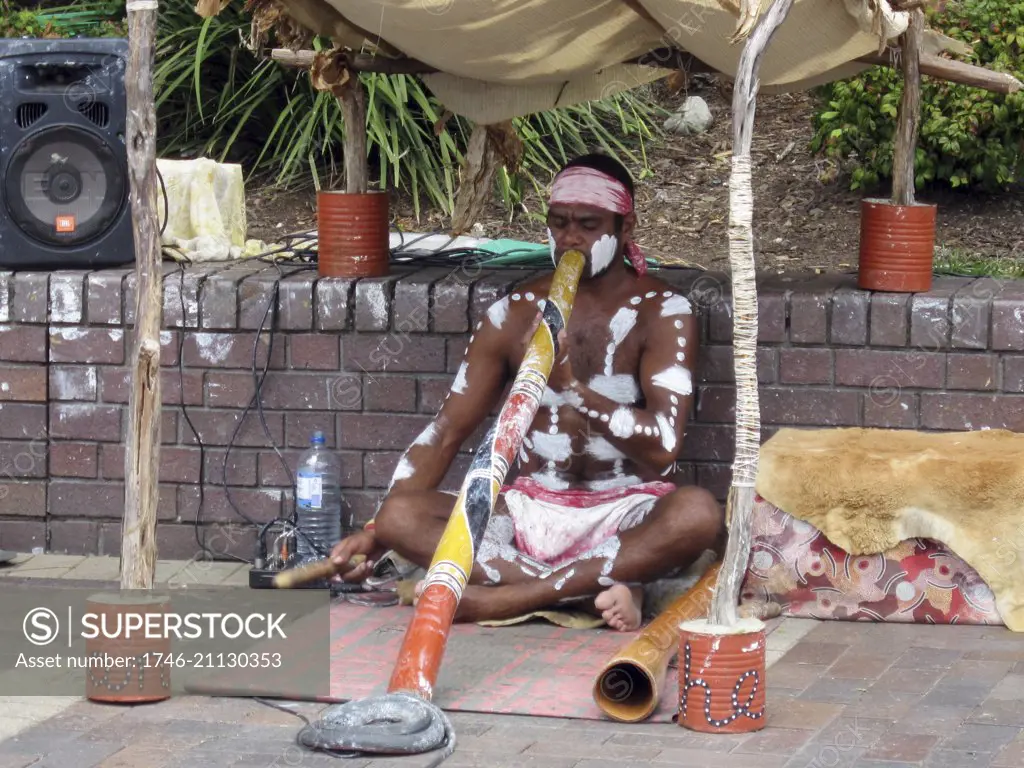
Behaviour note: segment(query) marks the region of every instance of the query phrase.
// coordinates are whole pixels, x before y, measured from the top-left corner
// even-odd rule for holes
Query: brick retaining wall
[[[198,552],[193,526],[200,500],[201,449],[188,422],[201,434],[205,474],[201,520],[212,548],[251,559],[254,536],[230,503],[222,481],[223,455],[254,392],[252,354],[256,343],[258,373],[271,357],[262,391],[263,417],[283,457],[293,468],[313,429],[322,429],[343,458],[346,505],[357,523],[371,515],[400,454],[440,406],[464,353],[470,330],[489,304],[537,271],[404,268],[387,278],[352,281],[317,278],[315,271],[253,264],[217,264],[185,271],[166,264],[162,381],[164,400],[158,537],[161,558],[189,558]],[[780,426],[862,426],[947,430],[1024,427],[1024,282],[942,277],[927,295],[871,294],[857,290],[852,274],[814,277],[764,276],[761,281],[759,370],[764,437]],[[116,554],[119,550],[135,274],[130,269],[105,271],[0,274],[0,548],[82,554]],[[695,404],[676,481],[700,483],[722,496],[729,482],[734,398],[728,280],[720,274],[670,270],[660,274],[688,293],[701,312],[705,344]],[[288,477],[254,407],[249,411],[231,449],[227,471],[231,502],[252,519],[263,522],[292,508]],[[466,470],[474,437],[447,478],[446,487],[457,488]],[[256,334],[276,293],[275,333]]]

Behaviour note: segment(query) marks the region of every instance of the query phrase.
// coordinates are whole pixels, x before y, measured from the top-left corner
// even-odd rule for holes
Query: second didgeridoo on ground
[[[504,406],[478,449],[437,547],[412,619],[405,635],[388,688],[388,693],[403,692],[430,701],[458,604],[469,579],[478,549],[505,478],[535,417],[558,351],[557,335],[568,323],[585,263],[583,253],[571,250],[561,257],[552,279],[541,322],[528,345]]]
[[[698,582],[660,614],[632,641],[610,659],[597,676],[593,691],[594,700],[604,713],[613,719],[622,722],[638,722],[650,717],[656,709],[661,699],[670,659],[678,649],[681,622],[708,616],[715,584],[721,564],[720,560],[710,565]]]

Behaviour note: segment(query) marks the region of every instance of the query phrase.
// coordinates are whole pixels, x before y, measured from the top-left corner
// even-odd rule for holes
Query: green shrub
[[[1003,189],[1019,182],[1024,158],[1024,93],[1004,95],[925,77],[922,83],[922,111],[915,170],[918,189],[932,183],[989,190]],[[898,111],[902,94],[902,78],[898,70],[877,66],[852,79],[836,82],[821,89],[825,104],[814,120],[815,133],[811,149],[842,162],[850,172],[852,189],[872,188],[891,177]],[[971,63],[1024,78],[1024,2],[1000,0],[950,0],[927,12],[929,27],[972,46]]]

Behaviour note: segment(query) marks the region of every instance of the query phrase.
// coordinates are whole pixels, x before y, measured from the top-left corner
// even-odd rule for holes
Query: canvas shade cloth
[[[398,52],[439,70],[422,78],[446,108],[479,123],[491,124],[537,112],[613,95],[665,77],[667,68],[626,63],[657,49],[672,47],[685,51],[730,77],[735,75],[743,45],[729,42],[737,26],[737,14],[724,7],[733,0],[433,0],[280,0],[289,16],[315,33],[327,35],[340,47]],[[797,0],[764,56],[760,75],[762,92],[798,91],[856,74],[869,66],[855,59],[879,51],[885,41],[894,41],[907,27],[908,13],[893,12],[885,0]],[[938,52],[947,46],[949,39],[929,31],[925,49]]]

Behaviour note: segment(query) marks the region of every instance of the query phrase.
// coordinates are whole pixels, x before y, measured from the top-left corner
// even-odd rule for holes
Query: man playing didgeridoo
[[[642,585],[675,574],[721,543],[725,527],[721,507],[707,490],[666,483],[680,454],[698,351],[698,327],[687,298],[647,272],[644,259],[631,239],[635,224],[632,181],[623,166],[605,156],[589,155],[569,163],[554,180],[547,219],[554,264],[570,249],[586,255],[585,269],[544,397],[494,510],[455,621],[501,620],[552,607],[570,598],[604,618],[609,626],[630,632],[641,625]],[[331,555],[339,565],[362,553],[368,560],[342,576],[346,581],[363,581],[377,559],[389,549],[428,569],[456,497],[437,490],[459,449],[502,400],[506,386],[513,380],[541,315],[538,307],[551,283],[550,274],[521,286],[516,292],[493,304],[473,333],[462,365],[439,414],[403,455],[378,514],[367,529],[338,543]]]

